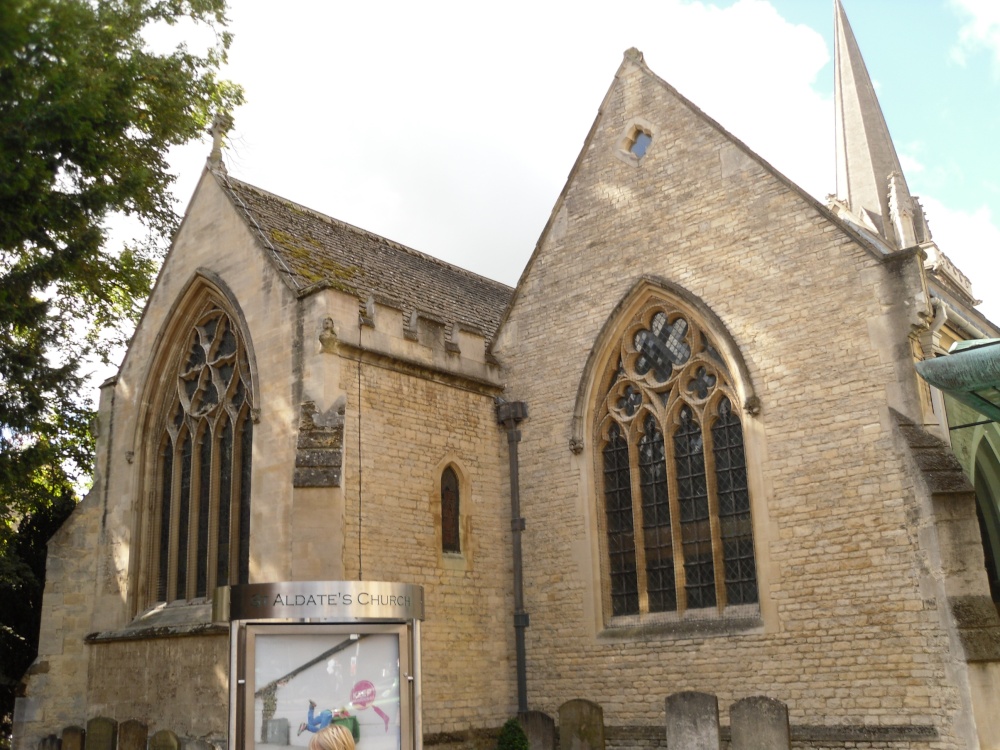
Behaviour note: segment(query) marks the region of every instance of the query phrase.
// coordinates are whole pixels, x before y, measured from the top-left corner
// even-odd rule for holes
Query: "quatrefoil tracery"
[[[621,422],[629,422],[644,408],[665,416],[667,412],[674,412],[673,406],[679,399],[694,409],[694,413],[700,419],[705,408],[716,401],[717,394],[733,399],[728,375],[721,358],[708,337],[688,315],[680,312],[668,312],[659,306],[651,306],[633,320],[621,339],[621,353],[606,396],[606,409]]]

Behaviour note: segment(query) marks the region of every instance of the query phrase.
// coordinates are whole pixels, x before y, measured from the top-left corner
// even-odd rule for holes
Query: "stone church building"
[[[663,723],[664,696],[685,689],[716,694],[722,711],[740,698],[764,694],[787,703],[796,748],[1000,748],[999,542],[1000,435],[955,386],[931,386],[915,366],[1000,334],[975,308],[970,281],[937,249],[918,201],[909,190],[854,37],[837,1],[836,65],[837,191],[824,205],[792,183],[649,69],[638,50],[627,51],[518,285],[513,290],[230,177],[216,152],[200,180],[117,376],[102,385],[94,488],[51,542],[39,657],[26,676],[15,719],[16,748],[29,750],[45,735],[101,715],[225,744],[228,724],[229,630],[212,621],[211,600],[217,585],[281,581],[401,581],[422,586],[423,735],[426,744],[471,744],[524,707],[553,715],[570,698],[598,702],[618,748]]]

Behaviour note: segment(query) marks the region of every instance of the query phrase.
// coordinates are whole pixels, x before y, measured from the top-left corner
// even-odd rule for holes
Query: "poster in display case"
[[[243,747],[247,750],[276,750],[289,747],[307,747],[313,734],[331,723],[342,724],[353,733],[358,750],[401,750],[412,747],[410,736],[413,724],[409,719],[412,708],[410,638],[406,624],[357,624],[345,625],[254,624],[246,626],[243,704]]]

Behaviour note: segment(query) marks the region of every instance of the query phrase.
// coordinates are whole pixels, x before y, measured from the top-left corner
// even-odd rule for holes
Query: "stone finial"
[[[219,112],[215,116],[208,132],[212,135],[213,143],[207,166],[212,171],[226,174],[227,170],[222,159],[222,150],[224,139],[233,125],[233,118],[229,113],[223,112]]]
[[[644,64],[644,57],[642,52],[634,46],[625,51],[624,55],[625,59],[629,60],[636,63]]]

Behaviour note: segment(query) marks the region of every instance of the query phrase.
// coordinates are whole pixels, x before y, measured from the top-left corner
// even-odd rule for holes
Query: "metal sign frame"
[[[341,706],[324,706],[324,721],[350,721],[349,715],[363,716],[371,727],[373,716],[380,717],[388,734],[392,717],[398,716],[399,750],[422,750],[420,667],[420,622],[423,618],[423,587],[408,584],[360,581],[314,581],[252,584],[218,588],[213,601],[213,620],[230,622],[230,746],[242,750],[257,750],[260,739],[262,691],[267,691],[272,713],[278,703],[277,692],[306,694],[301,686],[318,679],[322,667],[339,675],[344,665],[337,653],[353,648],[356,654],[365,638],[368,653],[398,653],[397,682],[390,688],[355,672],[355,662],[350,660],[350,691],[346,698],[339,680]],[[274,666],[260,666],[271,679],[258,686],[258,656],[271,660],[279,654],[303,653],[302,648],[319,651],[303,661],[292,659],[274,675]],[[289,743],[296,729],[286,700],[283,708],[289,721]],[[308,693],[309,703],[324,698],[320,684]],[[304,724],[313,725],[312,707]],[[305,719],[305,698],[300,697],[302,715]],[[288,687],[291,682],[300,682],[300,688]]]

